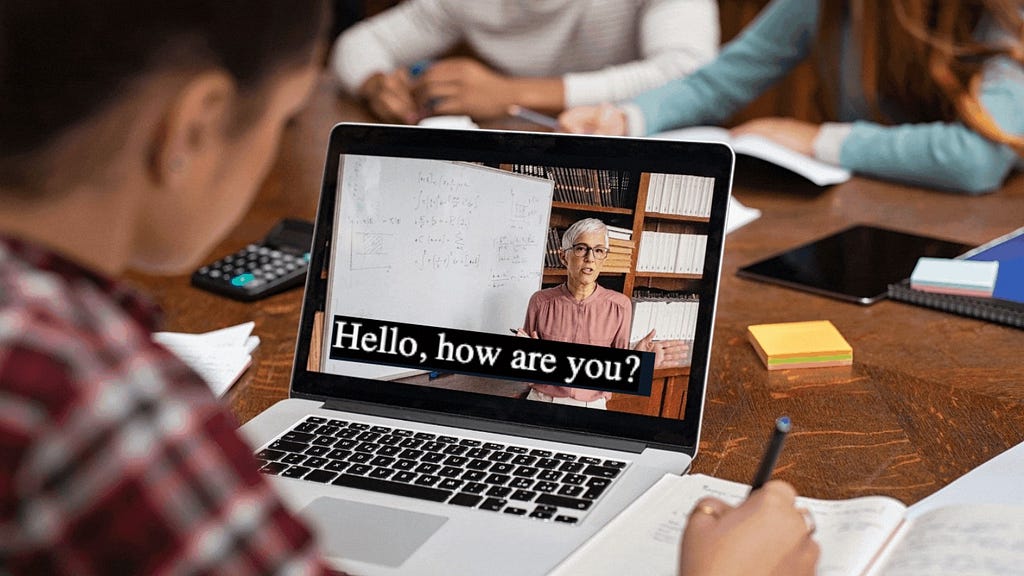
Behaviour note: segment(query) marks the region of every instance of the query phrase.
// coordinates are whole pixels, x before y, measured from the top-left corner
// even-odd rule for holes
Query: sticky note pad
[[[852,361],[852,348],[830,321],[814,321],[753,325],[748,327],[748,336],[758,354],[769,370],[797,368],[851,365]]]
[[[999,266],[998,261],[977,261],[923,257],[918,260],[910,279],[911,289],[931,292],[972,296],[991,297],[995,287]]]

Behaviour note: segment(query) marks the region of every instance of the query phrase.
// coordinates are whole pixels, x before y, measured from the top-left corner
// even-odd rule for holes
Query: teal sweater
[[[1019,158],[1009,147],[991,142],[958,121],[953,123],[935,122],[886,126],[870,121],[859,77],[859,51],[851,49],[848,26],[843,48],[838,121],[854,123],[841,145],[838,162],[847,169],[868,176],[977,195],[998,188]],[[644,118],[644,131],[649,134],[676,127],[722,123],[780,79],[808,56],[815,41],[820,4],[803,0],[774,0],[743,33],[727,45],[716,59],[692,74],[640,95],[633,102]],[[1007,58],[990,59],[984,72],[981,101],[1003,130],[1014,135],[1024,133],[1024,70]],[[984,39],[993,39],[992,27],[983,23],[977,34]],[[900,110],[881,104],[886,113],[896,121],[901,119]]]

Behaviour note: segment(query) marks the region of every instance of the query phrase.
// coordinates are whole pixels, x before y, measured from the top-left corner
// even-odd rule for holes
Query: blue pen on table
[[[542,114],[533,110],[517,105],[510,105],[507,111],[510,116],[518,118],[543,126],[556,130],[560,130],[560,124],[556,118]]]
[[[776,419],[773,433],[759,468],[751,485],[751,492],[760,488],[770,479],[777,460],[782,448],[784,440],[791,428],[791,419],[787,416],[782,416]]]

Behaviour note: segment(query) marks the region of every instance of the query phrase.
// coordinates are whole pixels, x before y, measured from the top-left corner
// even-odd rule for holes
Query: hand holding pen
[[[796,492],[787,482],[769,479],[791,423],[786,416],[777,420],[764,458],[754,479],[755,488],[745,501],[734,507],[717,498],[707,497],[698,501],[688,519],[681,548],[679,574],[683,576],[694,574],[814,574],[820,551],[812,537],[813,525],[808,525],[805,511],[796,507]]]

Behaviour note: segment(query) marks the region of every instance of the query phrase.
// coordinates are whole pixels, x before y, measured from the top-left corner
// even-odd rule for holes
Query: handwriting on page
[[[879,573],[884,576],[908,576],[926,574],[933,576],[960,575],[992,576],[1008,574],[1019,574],[1024,568],[1024,518],[1019,509],[991,505],[979,506],[942,508],[925,514],[916,519],[903,539],[899,542]]]

